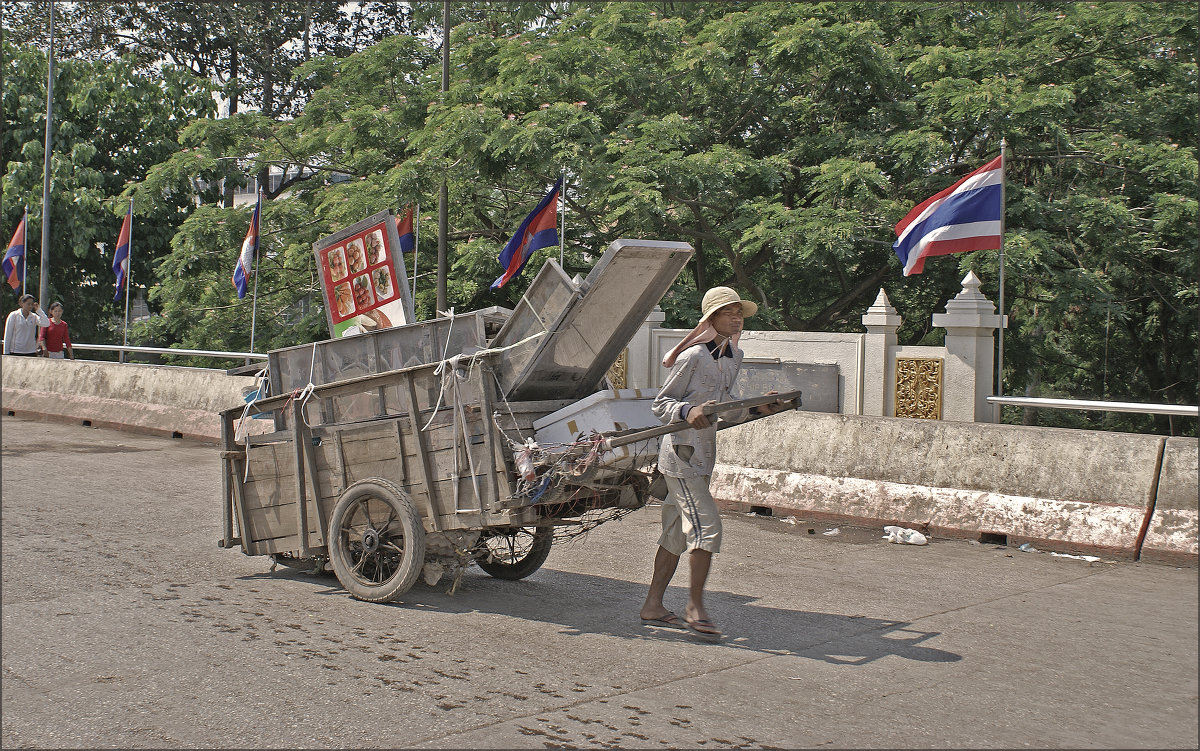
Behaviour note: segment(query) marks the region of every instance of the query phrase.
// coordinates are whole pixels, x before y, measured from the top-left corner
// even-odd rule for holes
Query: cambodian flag
[[[25,259],[25,239],[28,215],[26,210],[14,233],[2,262],[2,269],[8,283],[14,290],[18,288],[22,282]]]
[[[236,289],[238,299],[244,298],[248,289],[248,282],[259,245],[259,234],[261,199],[260,192],[247,233],[243,242],[237,264],[232,276],[232,282]]]
[[[116,276],[116,290],[113,301],[119,300],[124,287],[129,265],[132,210],[132,202],[120,229],[112,268]]]
[[[503,275],[492,283],[491,289],[497,289],[503,286],[520,273],[534,252],[540,249],[558,245],[557,218],[557,200],[562,181],[561,176],[548,194],[544,197],[533,212],[525,219],[497,258],[505,271]]]
[[[898,238],[893,247],[903,266],[904,276],[921,273],[927,257],[977,250],[997,250],[1001,248],[1003,207],[1003,174],[1002,157],[998,156],[949,187],[916,206],[894,227]]]
[[[396,217],[397,230],[399,237],[399,246],[402,253],[412,253],[415,249],[415,240],[413,220],[413,208],[409,206],[404,217]]]

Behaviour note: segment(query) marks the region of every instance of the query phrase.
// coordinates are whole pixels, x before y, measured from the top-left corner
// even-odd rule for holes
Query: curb
[[[976,491],[930,487],[855,478],[842,478],[717,464],[712,476],[712,493],[721,508],[742,512],[765,507],[775,515],[789,515],[862,527],[907,526],[937,537],[981,540],[985,536],[1003,536],[1009,546],[1027,542],[1045,551],[1097,555],[1122,560],[1143,560],[1195,566],[1198,562],[1195,545],[1196,520],[1193,513],[1190,527],[1191,551],[1177,542],[1141,551],[1138,537],[1148,514],[1162,520],[1162,513],[1154,514],[1152,506],[1129,506],[1026,497]],[[1190,534],[1186,515],[1171,526],[1185,542]]]

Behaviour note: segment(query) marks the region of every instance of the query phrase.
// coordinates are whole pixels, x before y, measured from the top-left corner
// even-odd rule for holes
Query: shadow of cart
[[[770,654],[789,655],[846,665],[865,665],[887,656],[922,662],[949,663],[963,660],[960,654],[925,645],[941,632],[916,629],[910,621],[797,610],[760,605],[755,597],[719,590],[706,591],[706,606],[726,635],[717,646],[698,641],[687,631],[643,627],[636,612],[645,594],[645,584],[615,578],[543,568],[534,576],[515,585],[469,569],[456,595],[447,594],[447,579],[432,587],[420,584],[409,591],[402,601],[383,606],[463,615],[494,614],[561,626],[560,633],[567,636],[602,635],[628,639],[691,643],[712,648],[730,648]],[[289,578],[327,585],[319,594],[342,597],[347,595],[332,577],[313,576],[292,570],[282,569],[245,578]],[[687,595],[684,587],[669,587],[667,601],[683,601]]]

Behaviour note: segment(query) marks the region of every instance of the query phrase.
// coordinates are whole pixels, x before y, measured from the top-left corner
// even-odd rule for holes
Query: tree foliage
[[[175,139],[180,123],[212,114],[213,100],[205,86],[188,72],[167,65],[152,76],[127,57],[113,60],[60,60],[55,65],[55,102],[51,167],[50,246],[50,297],[64,302],[76,342],[112,342],[114,324],[124,313],[123,305],[113,302],[115,278],[111,268],[119,226],[130,202],[117,199],[128,184],[144,179],[149,169],[179,148]],[[30,226],[27,234],[28,288],[37,291],[42,250],[41,239],[47,61],[43,53],[5,43],[1,46],[5,84],[3,94],[4,129],[0,141],[0,162],[3,166],[3,227],[12,228],[19,221],[24,204],[29,204]],[[155,259],[165,255],[175,231],[193,203],[191,185],[182,190],[163,193],[134,207],[139,219],[133,240],[131,281],[135,284],[153,286]]]
[[[123,304],[113,302],[111,260],[119,227],[133,193],[128,186],[143,181],[154,165],[156,191],[135,202],[131,277],[135,286],[147,285],[151,309],[158,312],[164,291],[156,270],[168,254],[181,223],[202,203],[222,200],[221,185],[243,184],[248,176],[239,160],[225,158],[238,139],[258,138],[268,130],[252,124],[300,110],[312,88],[291,73],[310,56],[346,55],[410,23],[402,3],[368,2],[344,7],[328,3],[164,3],[99,1],[91,3],[55,3],[55,84],[51,194],[51,297],[64,299],[77,341],[103,343],[120,340]],[[4,129],[0,141],[0,164],[4,164],[2,225],[14,227],[26,202],[30,205],[31,227],[28,243],[31,288],[36,290],[40,243],[42,163],[44,148],[49,3],[42,0],[3,5]],[[202,342],[205,331],[190,332],[156,319],[142,336],[155,337],[143,343]],[[253,130],[213,126],[217,114],[215,96],[257,108],[235,122]],[[179,134],[193,120],[204,149],[187,152],[186,169],[163,168],[180,149]],[[229,244],[204,250],[215,257],[241,245],[240,235]],[[180,298],[181,304],[203,310],[200,296]]]
[[[902,343],[939,343],[930,321],[974,268],[991,299],[998,299],[998,253],[980,252],[934,259],[920,276],[903,278],[892,250],[893,226],[911,207],[999,153],[1002,138],[1008,145],[1007,183],[1005,393],[1195,404],[1197,363],[1196,187],[1197,34],[1194,5],[1180,3],[452,3],[451,88],[441,94],[441,2],[411,4],[400,31],[348,55],[344,48],[285,67],[300,106],[197,121],[180,136],[184,148],[150,170],[136,194],[148,203],[229,168],[254,175],[269,165],[285,166],[293,180],[265,211],[264,229],[278,233],[260,282],[259,341],[280,346],[324,335],[310,242],[385,208],[421,203],[420,270],[434,268],[436,196],[444,180],[449,194],[450,304],[460,310],[515,302],[532,273],[498,291],[490,290],[501,245],[560,173],[566,173],[565,264],[569,273],[586,273],[597,254],[618,236],[688,240],[697,257],[662,303],[672,325],[690,325],[702,289],[728,283],[762,304],[756,327],[861,331],[859,317],[882,286],[905,318]],[[226,276],[246,221],[245,212],[206,206],[182,224],[159,268],[159,299],[171,325],[156,334],[220,349],[245,347],[247,300],[235,305]],[[1168,430],[1165,420],[1043,412],[1044,423]],[[434,281],[424,276],[418,282],[418,312],[433,314]],[[547,249],[530,261],[534,268],[558,251]]]

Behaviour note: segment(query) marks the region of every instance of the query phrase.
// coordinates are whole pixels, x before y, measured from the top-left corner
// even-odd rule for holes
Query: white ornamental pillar
[[[655,356],[655,342],[651,331],[661,327],[666,317],[665,313],[656,305],[643,323],[636,331],[629,343],[626,365],[627,388],[649,388],[655,385],[654,368],[662,367]]]
[[[903,320],[891,303],[882,287],[877,297],[861,319],[867,330],[865,338],[863,362],[862,401],[864,415],[885,416],[894,416],[894,391],[890,386],[894,379],[894,350],[898,343],[897,332]]]
[[[994,333],[1001,324],[1001,316],[997,315],[995,305],[980,292],[980,279],[971,271],[963,278],[961,292],[946,304],[946,313],[932,315],[932,325],[946,329],[945,346],[948,355],[954,362],[948,363],[943,379],[943,419],[961,421],[998,422],[998,407],[988,404],[987,397],[993,394],[994,372]]]

